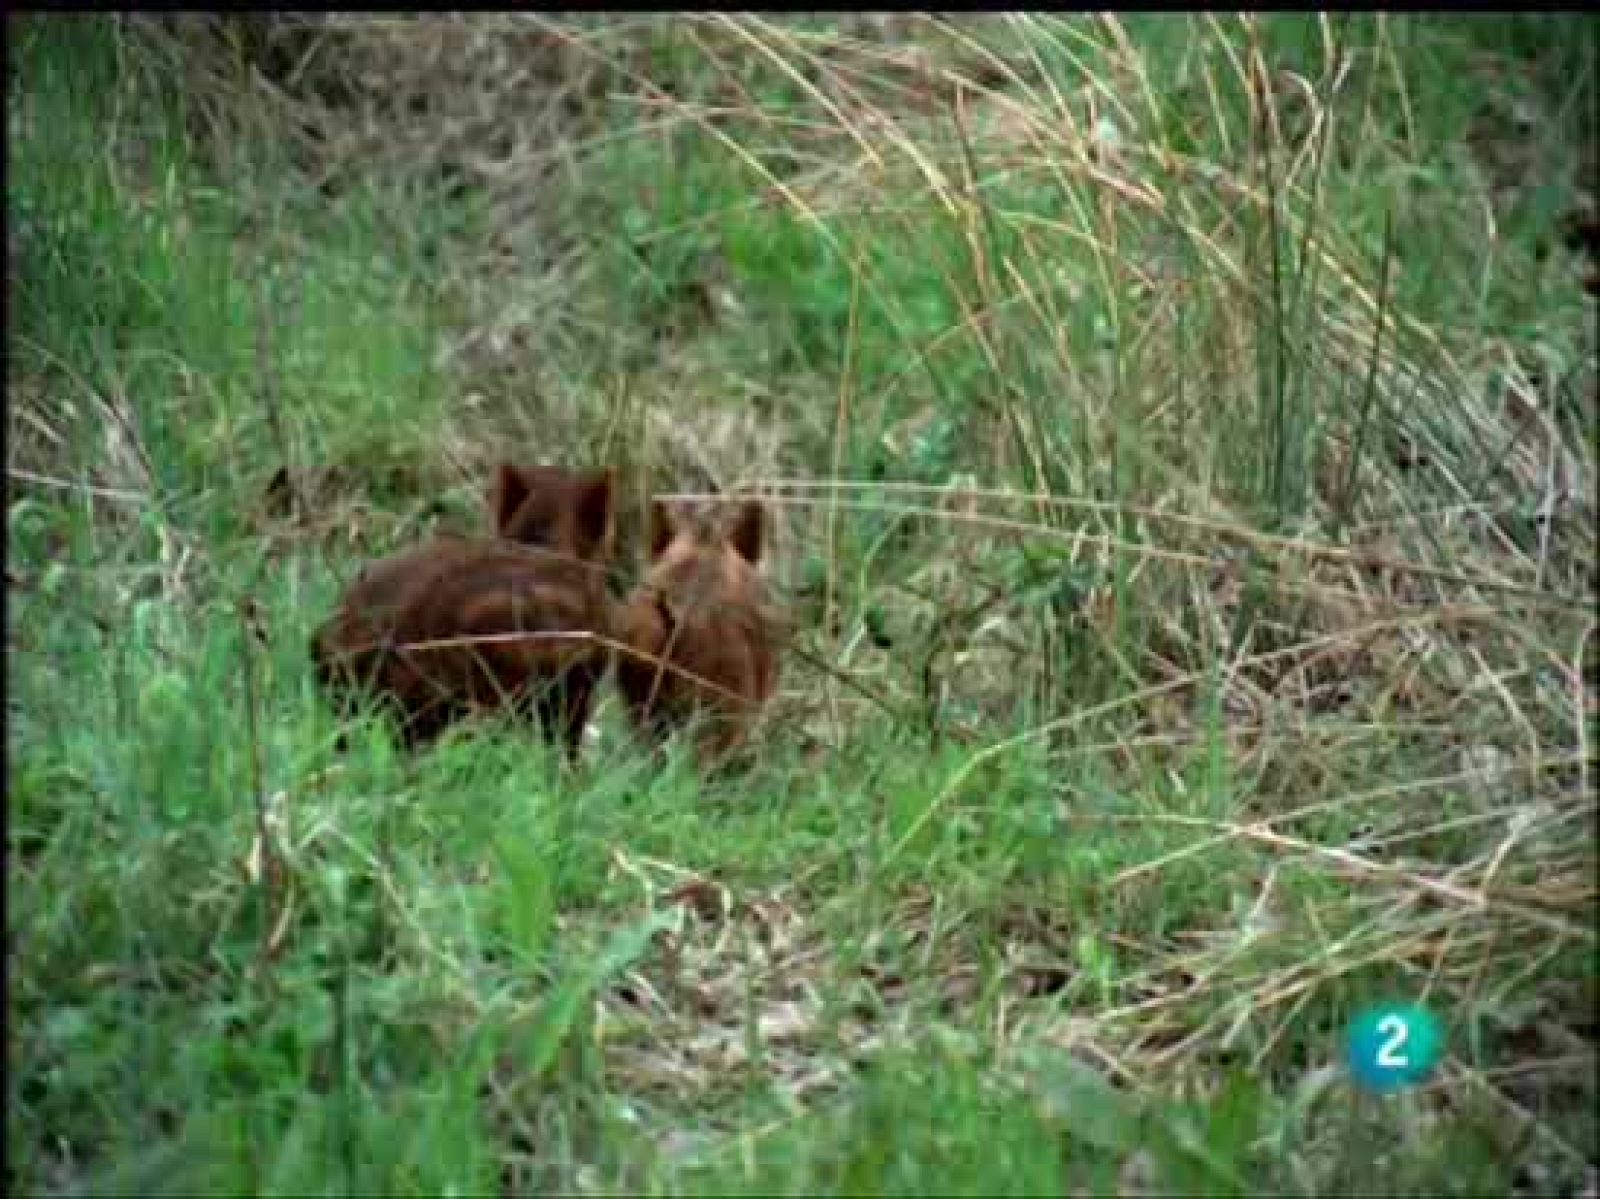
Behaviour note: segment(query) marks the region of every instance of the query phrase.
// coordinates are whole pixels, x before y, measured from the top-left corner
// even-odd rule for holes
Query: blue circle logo
[[[1359,1012],[1348,1028],[1346,1048],[1347,1063],[1356,1081],[1370,1091],[1386,1093],[1417,1085],[1425,1080],[1437,1066],[1443,1051],[1443,1031],[1433,1015],[1421,1005],[1384,1004],[1372,1007]]]

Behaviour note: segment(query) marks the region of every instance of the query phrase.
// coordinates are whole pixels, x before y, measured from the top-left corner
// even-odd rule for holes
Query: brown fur
[[[675,517],[658,501],[652,501],[650,521],[650,568],[623,610],[619,632],[629,652],[618,655],[617,684],[636,727],[659,738],[696,716],[705,718],[697,748],[706,764],[718,763],[743,744],[761,707],[775,691],[778,674],[778,625],[760,570],[764,513],[758,501],[743,504],[726,530]]]
[[[603,576],[613,545],[611,471],[579,472],[548,466],[522,468],[500,465],[488,496],[497,539],[442,536],[413,550],[372,564],[353,584],[334,616],[314,636],[311,653],[319,681],[349,707],[356,691],[370,685],[398,716],[408,746],[427,742],[476,709],[507,707],[536,710],[548,738],[564,738],[569,758],[576,760],[594,691],[610,660],[607,645],[583,634],[611,637],[611,605]],[[520,633],[576,634],[568,637],[529,637],[461,645],[461,639],[513,635]],[[428,647],[424,642],[459,642]]]

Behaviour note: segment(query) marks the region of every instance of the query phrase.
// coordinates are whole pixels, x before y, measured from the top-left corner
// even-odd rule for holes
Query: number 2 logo
[[[1405,1070],[1411,1066],[1410,1058],[1404,1051],[1410,1035],[1409,1025],[1401,1015],[1391,1013],[1383,1017],[1378,1024],[1378,1032],[1386,1038],[1379,1046],[1375,1060],[1379,1067],[1392,1070]]]
[[[1357,1014],[1346,1034],[1346,1059],[1354,1081],[1367,1090],[1383,1093],[1418,1085],[1432,1073],[1443,1055],[1443,1029],[1433,1014],[1420,1005],[1388,1003],[1368,1008]]]

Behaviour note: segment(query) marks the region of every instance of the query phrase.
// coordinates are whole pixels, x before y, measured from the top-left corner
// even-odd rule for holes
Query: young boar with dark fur
[[[523,467],[500,465],[488,496],[497,539],[442,536],[416,549],[372,564],[353,584],[336,613],[313,638],[312,655],[319,682],[350,711],[360,690],[369,686],[398,718],[404,742],[412,748],[432,740],[457,721],[478,710],[511,708],[538,717],[549,740],[563,740],[570,761],[577,759],[594,692],[609,665],[612,606],[604,578],[613,550],[613,472],[579,472],[552,466]]]

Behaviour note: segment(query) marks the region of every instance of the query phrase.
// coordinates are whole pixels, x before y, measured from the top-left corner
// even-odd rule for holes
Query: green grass
[[[20,1193],[1262,1193],[1579,1192],[1594,1163],[1594,307],[1556,225],[1582,186],[1594,104],[1592,18],[1129,18],[910,22],[891,38],[832,20],[364,23],[226,42],[211,25],[36,16],[9,27],[8,885],[11,1175]],[[478,726],[408,759],[375,719],[339,731],[308,670],[307,640],[359,563],[441,526],[479,528],[487,469],[498,458],[623,462],[635,491],[759,486],[776,513],[774,575],[796,626],[779,699],[749,770],[703,781],[680,745],[662,765],[634,743],[609,698],[577,774],[516,728]],[[1362,1095],[1342,1071],[1341,1030],[1361,1005],[1392,996],[1427,1002],[1445,1023],[1448,1060],[1427,1088],[1388,1099]],[[304,510],[269,504],[267,482],[287,463]],[[1255,52],[1273,85],[1271,114],[1250,96]]]

